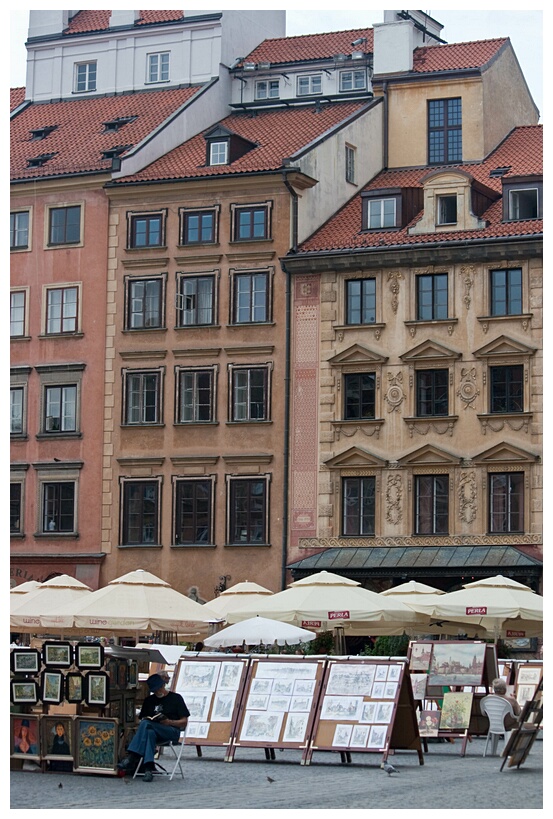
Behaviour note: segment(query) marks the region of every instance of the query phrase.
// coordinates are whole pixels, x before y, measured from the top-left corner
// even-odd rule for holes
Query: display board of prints
[[[291,656],[259,657],[252,656],[233,744],[231,760],[236,749],[240,747],[289,748],[306,749],[323,680],[326,657],[303,658]]]
[[[420,741],[413,697],[404,661],[348,658],[330,658],[318,707],[308,759],[314,750],[324,750],[387,753],[390,747],[410,748],[419,751],[419,758],[422,759]],[[401,725],[394,731],[394,725],[400,704],[403,711]]]
[[[523,707],[527,701],[532,700],[542,679],[543,669],[543,664],[524,663],[517,666],[515,686],[515,697],[520,706]]]
[[[249,662],[249,656],[239,656],[210,654],[203,657],[196,655],[190,658],[184,657],[179,660],[173,676],[171,689],[182,695],[190,713],[186,734],[185,743],[189,745],[230,745],[244,688],[244,682]]]

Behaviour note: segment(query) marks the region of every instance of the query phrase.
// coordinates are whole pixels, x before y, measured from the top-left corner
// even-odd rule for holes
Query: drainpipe
[[[285,353],[285,388],[284,397],[285,407],[284,430],[284,469],[283,492],[281,581],[282,590],[286,589],[286,576],[289,514],[289,501],[290,445],[289,441],[290,435],[290,419],[291,341],[291,274],[283,265],[286,276]],[[298,195],[288,181],[286,171],[283,171],[283,182],[290,194],[291,200],[292,240],[292,252],[297,252],[298,240]]]
[[[388,120],[389,116],[388,99],[388,84],[385,80],[382,87],[384,104],[383,123],[383,162],[384,170],[388,170],[388,148],[389,126]]]

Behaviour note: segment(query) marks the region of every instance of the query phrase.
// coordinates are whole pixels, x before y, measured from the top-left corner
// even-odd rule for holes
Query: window
[[[147,62],[147,82],[151,83],[164,82],[169,81],[169,64],[170,52],[162,52],[164,53],[149,54]]]
[[[232,544],[249,544],[258,545],[268,542],[267,519],[267,479],[257,477],[246,479],[229,478],[229,527],[228,542]]]
[[[179,281],[179,292],[177,298],[177,322],[179,327],[185,327],[214,324],[215,318],[215,275],[205,276],[182,276]]]
[[[370,278],[369,279],[353,280],[346,281],[346,324],[368,324],[376,322],[376,279]]]
[[[60,288],[48,288],[46,291],[46,334],[54,334],[75,333],[78,329],[77,325],[78,309],[78,287],[62,287]]]
[[[44,403],[45,413],[43,429],[46,433],[69,432],[75,432],[77,429],[77,385],[54,386],[49,386],[45,388],[45,399]]]
[[[345,145],[345,175],[346,181],[350,183],[355,184],[356,179],[355,168],[355,164],[356,150],[353,146]]]
[[[129,222],[128,248],[137,248],[158,247],[164,244],[165,213],[156,213],[152,214],[130,215]]]
[[[376,229],[391,228],[396,226],[396,198],[385,198],[383,199],[373,199],[369,200],[367,210],[368,218],[367,225],[369,229]]]
[[[242,273],[234,276],[233,289],[233,322],[237,324],[245,323],[264,322],[269,320],[269,275],[265,272],[257,272],[255,273]]]
[[[448,534],[449,481],[449,475],[420,475],[415,477],[415,534],[427,535]]]
[[[10,335],[12,338],[19,337],[25,337],[26,333],[26,290],[20,291],[12,291],[10,295]]]
[[[509,190],[509,218],[512,220],[525,220],[538,218],[539,213],[538,202],[538,189],[534,188],[529,189]]]
[[[490,315],[495,316],[517,315],[522,313],[522,270],[519,268],[490,270]]]
[[[217,213],[215,209],[210,210],[188,211],[181,211],[182,220],[181,225],[181,240],[183,245],[214,243],[217,241]]]
[[[250,421],[266,421],[269,417],[268,394],[268,371],[266,367],[252,368],[231,368],[231,420],[235,422]]]
[[[375,419],[375,397],[376,373],[352,373],[344,375],[344,419],[348,420]]]
[[[152,279],[127,279],[127,329],[133,330],[137,329],[158,328],[163,327],[163,298],[164,282],[162,278],[157,277]]]
[[[279,80],[260,80],[255,83],[255,99],[261,100],[264,99],[274,99],[279,98]]]
[[[428,275],[418,275],[416,281],[417,303],[417,320],[421,321],[438,320],[448,319],[448,278],[447,274],[430,274]]]
[[[213,368],[194,370],[183,369],[178,371],[177,391],[177,423],[205,423],[214,421],[215,397],[215,373]]]
[[[366,74],[364,70],[355,70],[351,71],[344,71],[340,72],[340,92],[345,92],[357,90],[364,90],[366,87]]]
[[[438,225],[453,224],[457,223],[457,195],[445,195],[437,197],[437,217],[436,221]]]
[[[50,208],[49,213],[49,245],[54,246],[68,244],[75,244],[80,242],[81,232],[81,205],[73,206]]]
[[[364,478],[342,478],[342,536],[369,536],[375,534],[375,486],[376,482],[374,476]]]
[[[524,531],[524,473],[510,473],[489,474],[489,510],[490,516],[489,525],[491,533],[515,533]]]
[[[300,96],[322,94],[322,75],[318,74],[316,75],[300,76],[297,80],[297,95]]]
[[[159,486],[158,481],[124,481],[123,486],[122,537],[122,545],[150,545],[159,543]]]
[[[174,543],[183,545],[196,544],[213,544],[212,480],[189,479],[176,481],[175,494],[175,520]]]
[[[15,435],[22,435],[24,431],[24,387],[12,387],[10,390],[10,434]]]
[[[416,413],[418,417],[433,416],[448,416],[448,387],[449,373],[447,369],[433,369],[431,370],[420,370],[416,372]]]
[[[428,101],[428,164],[462,162],[462,103],[461,98],[432,100]]]
[[[73,532],[75,528],[75,482],[44,482],[42,486],[42,533],[61,532]]]
[[[227,139],[223,141],[213,141],[209,143],[209,166],[220,165],[226,165],[229,161],[229,143]]]
[[[524,380],[523,365],[490,366],[490,413],[516,413],[524,411]]]
[[[29,211],[10,212],[10,250],[25,249],[29,247]]]
[[[10,485],[10,534],[22,534],[22,526],[21,522],[22,516],[22,484],[18,482],[12,482]]]
[[[124,423],[130,425],[160,424],[161,420],[161,371],[127,371],[125,375],[125,400]]]
[[[234,241],[253,240],[260,240],[270,238],[269,220],[269,209],[266,205],[254,207],[236,207],[234,210]]]
[[[74,89],[76,93],[96,91],[97,69],[97,61],[92,61],[92,62],[76,64],[75,67],[75,80]]]

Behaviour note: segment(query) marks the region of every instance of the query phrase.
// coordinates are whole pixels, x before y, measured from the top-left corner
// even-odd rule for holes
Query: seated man
[[[144,701],[140,714],[140,722],[135,735],[128,746],[128,757],[118,765],[119,769],[129,774],[133,774],[137,767],[141,756],[143,757],[144,777],[144,782],[151,782],[153,778],[155,749],[158,742],[168,741],[177,742],[180,736],[180,732],[185,729],[190,713],[181,695],[175,692],[166,691],[166,682],[158,673],[148,677],[147,683],[150,694]]]
[[[515,698],[507,695],[507,689],[505,681],[501,678],[497,678],[492,681],[493,694],[507,700],[512,706],[515,717],[514,719],[508,714],[505,716],[504,723],[506,729],[510,730],[514,728],[518,725],[518,717],[521,713],[521,707]]]

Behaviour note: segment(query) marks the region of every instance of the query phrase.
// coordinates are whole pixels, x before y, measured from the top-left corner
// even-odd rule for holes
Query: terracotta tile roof
[[[362,109],[366,102],[324,104],[318,112],[315,106],[296,107],[259,111],[254,117],[249,113],[235,113],[218,123],[230,131],[253,142],[257,146],[229,165],[206,167],[206,141],[201,133],[170,152],[134,176],[125,177],[121,182],[159,180],[195,177],[205,177],[276,170],[282,167],[283,159],[289,157],[312,141]]]
[[[134,93],[111,97],[95,97],[46,103],[31,104],[11,120],[11,180],[17,180],[96,171],[109,170],[112,161],[102,158],[102,152],[118,145],[136,145],[198,91],[197,86],[150,92]],[[116,132],[106,133],[102,123],[121,117],[137,117]],[[28,160],[46,153],[56,154],[41,167],[31,168],[27,167]],[[31,131],[50,126],[58,126],[44,139],[31,142]]]
[[[19,106],[25,99],[25,94],[26,90],[25,87],[19,87],[10,89],[10,112]]]
[[[354,48],[371,54],[373,50],[373,30],[369,28],[344,31],[270,39],[264,41],[247,56],[247,61],[258,62],[268,61],[274,64],[331,58],[339,53],[351,54],[353,40],[363,37],[368,41]]]
[[[91,32],[109,30],[109,21],[111,14],[111,10],[81,10],[71,20],[67,28],[65,29],[64,34],[69,35]],[[150,10],[148,11],[140,11],[140,17],[136,25],[146,25],[169,22],[183,19],[183,11],[172,11]]]
[[[457,70],[482,67],[488,63],[508,41],[508,37],[496,39],[440,45],[417,48],[414,52],[413,65],[413,73],[425,73],[448,70]]]
[[[502,203],[500,199],[493,203],[481,217],[489,223],[483,230],[457,231],[412,235],[408,235],[408,228],[421,218],[419,213],[406,228],[398,230],[362,232],[362,199],[359,193],[321,228],[300,246],[298,253],[333,251],[379,247],[388,247],[463,240],[540,235],[543,231],[543,220],[502,222]],[[497,168],[511,167],[502,178],[543,174],[543,138],[542,125],[517,127],[481,164],[473,165],[443,166],[447,169],[461,168],[473,176],[475,180],[500,193],[502,189],[501,177],[490,177],[490,172]],[[365,186],[364,191],[401,187],[422,187],[421,180],[432,168],[404,169],[382,172]]]

